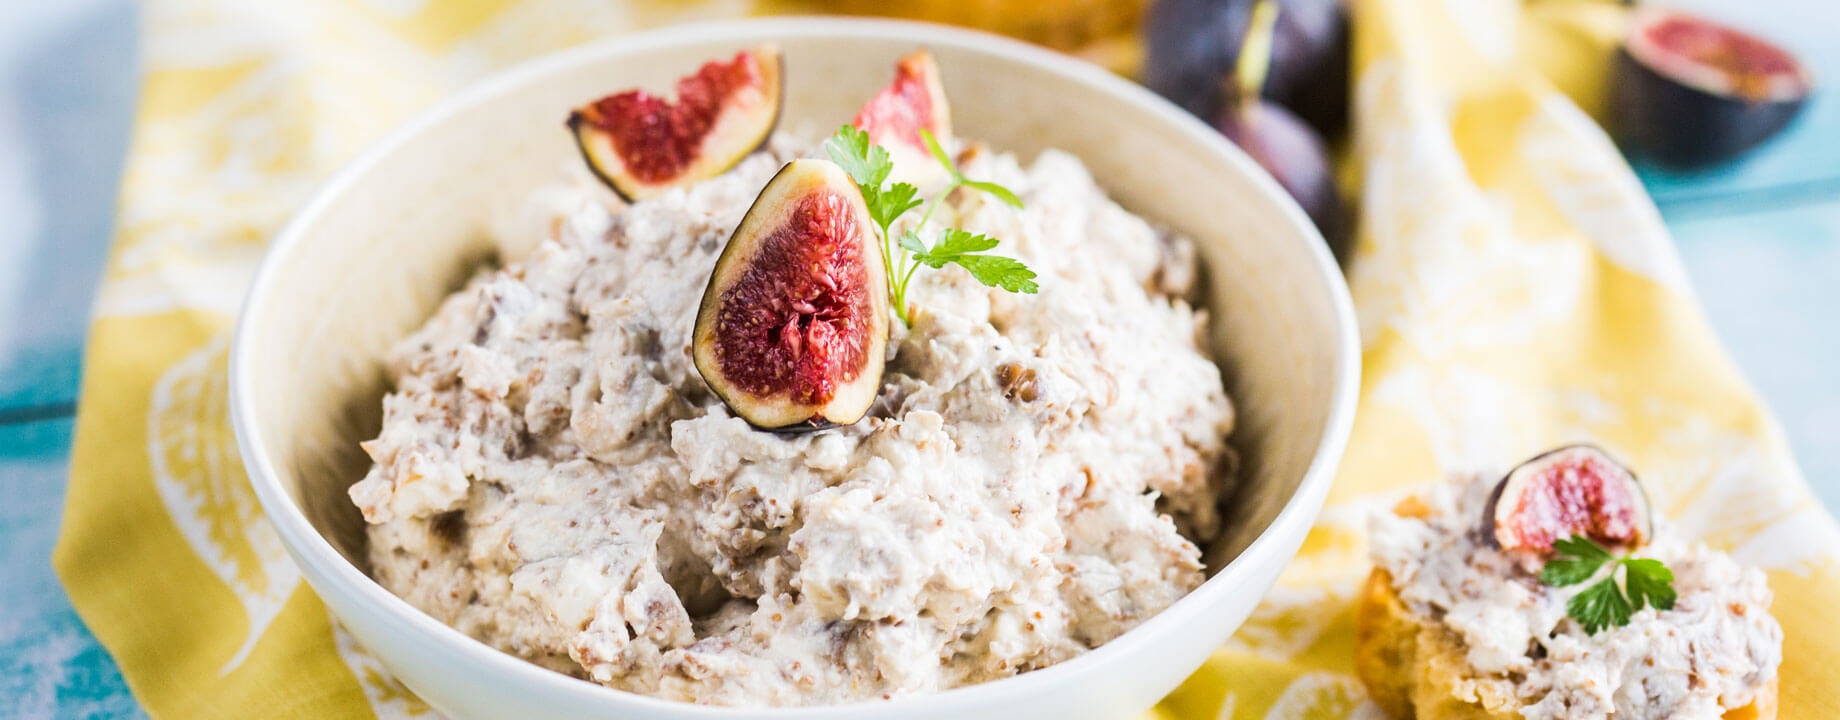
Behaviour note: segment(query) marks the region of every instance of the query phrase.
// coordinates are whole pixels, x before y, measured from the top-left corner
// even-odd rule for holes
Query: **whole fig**
[[[1255,100],[1250,102],[1232,105],[1217,120],[1216,127],[1272,175],[1286,192],[1301,206],[1332,248],[1339,249],[1345,240],[1345,208],[1332,176],[1330,160],[1322,140],[1309,126],[1284,108],[1268,101]]]
[[[1143,28],[1145,55],[1142,77],[1144,84],[1202,118],[1215,117],[1231,99],[1222,85],[1237,63],[1257,0],[1158,0],[1148,12]],[[1343,0],[1280,0],[1282,10],[1273,37],[1270,76],[1262,89],[1263,96],[1291,109],[1326,136],[1338,136],[1346,126],[1350,56],[1349,15]]]
[[[1345,206],[1334,183],[1331,160],[1322,137],[1290,111],[1261,97],[1258,89],[1266,78],[1274,25],[1282,15],[1275,0],[1259,0],[1254,9],[1227,94],[1227,103],[1215,120],[1215,127],[1263,167],[1304,210],[1331,248],[1340,254],[1347,235]]]

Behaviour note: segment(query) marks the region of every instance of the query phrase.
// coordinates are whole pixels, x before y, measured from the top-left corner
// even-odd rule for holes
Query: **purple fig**
[[[1202,118],[1216,117],[1232,99],[1223,89],[1221,80],[1233,73],[1252,16],[1255,0],[1158,0],[1150,9],[1144,22],[1143,39],[1146,53],[1141,80],[1149,87]],[[1326,136],[1336,137],[1345,129],[1349,88],[1349,13],[1343,0],[1281,0],[1282,12],[1273,31],[1270,76],[1261,89],[1263,96],[1291,109]]]
[[[1279,11],[1275,0],[1260,0],[1254,6],[1246,37],[1240,46],[1242,54],[1235,69],[1233,86],[1227,89],[1229,100],[1216,119],[1216,127],[1269,173],[1304,210],[1332,248],[1339,251],[1346,237],[1344,204],[1334,183],[1331,163],[1325,143],[1312,128],[1286,109],[1259,96],[1269,67],[1272,33]]]

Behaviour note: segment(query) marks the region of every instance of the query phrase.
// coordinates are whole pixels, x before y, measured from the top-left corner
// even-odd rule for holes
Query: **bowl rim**
[[[1233,591],[1265,552],[1282,552],[1283,538],[1294,534],[1300,541],[1320,511],[1351,433],[1361,370],[1360,344],[1351,297],[1336,261],[1303,211],[1262,168],[1212,128],[1144,87],[1081,59],[992,33],[919,21],[823,16],[778,16],[683,23],[625,34],[537,56],[486,77],[422,110],[328,177],[273,238],[253,276],[236,322],[228,360],[230,417],[250,483],[265,514],[308,579],[317,574],[328,589],[411,631],[427,643],[466,655],[519,684],[568,703],[700,719],[860,717],[865,712],[971,711],[1002,695],[1046,685],[1129,652],[1171,624]],[[612,56],[667,48],[689,40],[741,44],[790,35],[812,39],[869,37],[984,54],[1064,77],[1168,120],[1173,130],[1203,143],[1252,181],[1303,237],[1315,239],[1308,249],[1330,298],[1337,350],[1329,416],[1303,479],[1265,530],[1224,567],[1168,608],[1097,648],[1047,668],[929,694],[828,705],[764,708],[697,705],[619,690],[551,671],[480,642],[408,604],[347,561],[313,526],[283,486],[255,424],[257,401],[247,387],[254,370],[248,345],[257,311],[270,302],[266,291],[313,224],[357,181],[418,135],[469,108],[509,93],[536,78]]]

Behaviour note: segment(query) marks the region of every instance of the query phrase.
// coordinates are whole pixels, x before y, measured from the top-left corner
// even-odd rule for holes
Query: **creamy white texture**
[[[1460,638],[1479,683],[1494,685],[1501,696],[1521,699],[1523,716],[1532,720],[1568,718],[1717,718],[1726,710],[1748,705],[1757,690],[1774,679],[1781,657],[1782,630],[1768,612],[1772,597],[1761,570],[1743,568],[1721,552],[1680,542],[1662,525],[1655,541],[1634,554],[1662,561],[1673,573],[1678,600],[1672,610],[1642,609],[1626,624],[1591,635],[1567,615],[1566,602],[1590,583],[1555,589],[1537,579],[1538,564],[1487,547],[1477,530],[1494,480],[1473,475],[1437,485],[1421,496],[1431,510],[1425,519],[1383,513],[1372,520],[1370,539],[1373,562],[1390,573],[1404,603],[1428,623],[1441,623]]]
[[[370,525],[372,576],[432,616],[509,653],[607,685],[679,700],[740,705],[820,704],[930,692],[1052,665],[1106,642],[1177,600],[1204,579],[1196,540],[1214,536],[1233,413],[1202,338],[1206,316],[1185,301],[1197,282],[1197,260],[1188,241],[1159,232],[1107,199],[1075,157],[1048,151],[1025,170],[1012,156],[972,152],[965,172],[1011,186],[1027,204],[1018,212],[979,194],[957,193],[935,219],[1003,239],[999,252],[1021,258],[1042,275],[1037,296],[986,288],[958,268],[919,272],[909,293],[922,308],[912,330],[896,330],[882,394],[866,421],[804,436],[757,432],[728,412],[692,367],[689,346],[695,310],[718,252],[767,178],[803,148],[779,139],[723,176],[633,207],[605,206],[586,186],[541,191],[544,242],[507,239],[507,269],[483,272],[392,352],[383,431],[365,447],[377,464],[350,492]]]

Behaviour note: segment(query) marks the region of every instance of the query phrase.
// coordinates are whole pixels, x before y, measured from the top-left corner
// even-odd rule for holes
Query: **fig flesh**
[[[949,147],[952,136],[950,110],[937,65],[929,52],[920,49],[897,60],[894,80],[862,106],[851,124],[867,133],[872,143],[887,149],[892,163],[891,180],[912,183],[923,188],[946,177],[946,170],[934,159],[919,133],[923,127],[944,147]]]
[[[1159,0],[1151,6],[1143,26],[1145,58],[1141,79],[1147,86],[1201,118],[1216,118],[1233,99],[1222,86],[1239,59],[1256,0]],[[1263,97],[1284,105],[1326,136],[1338,136],[1345,127],[1349,92],[1350,38],[1348,10],[1343,0],[1283,0],[1273,39],[1270,77],[1262,89]]]
[[[789,163],[767,184],[735,230],[719,258],[699,306],[692,340],[694,364],[710,388],[738,415],[760,429],[794,431],[855,423],[866,413],[880,389],[888,327],[888,283],[875,227],[857,185],[841,167],[823,159],[798,159]]]
[[[1581,534],[1610,549],[1635,549],[1652,537],[1652,518],[1647,496],[1633,473],[1600,449],[1585,444],[1559,448],[1540,455],[1513,469],[1494,489],[1484,513],[1482,532],[1496,547],[1511,551],[1526,551],[1539,555],[1548,554],[1557,540]]]
[[[711,61],[676,83],[675,102],[635,89],[604,97],[571,112],[567,123],[591,171],[624,199],[637,202],[722,173],[763,145],[776,125],[783,101],[781,52],[771,45],[740,52],[727,61]]]
[[[1811,74],[1792,54],[1758,37],[1691,15],[1655,6],[1644,6],[1633,15],[1630,34],[1616,56],[1611,95],[1611,126],[1616,139],[1627,151],[1673,167],[1690,168],[1730,160],[1778,133],[1800,112],[1814,84]]]

